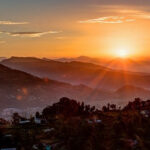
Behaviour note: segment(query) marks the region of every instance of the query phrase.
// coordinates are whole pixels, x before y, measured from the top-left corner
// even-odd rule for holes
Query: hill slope
[[[110,93],[103,91],[98,90],[94,90],[86,86],[82,85],[77,86],[73,86],[70,84],[65,83],[52,80],[48,79],[41,79],[21,71],[11,69],[6,67],[2,65],[0,65],[0,109],[4,108],[13,107],[21,108],[43,106],[47,105],[52,103],[59,98],[64,97],[69,97],[75,99],[84,100],[88,101],[89,100],[99,100],[103,99],[108,98],[110,97]]]
[[[124,86],[117,90],[115,93],[118,98],[122,98],[123,99],[127,98],[130,99],[128,98],[132,99],[136,97],[145,98],[143,99],[148,98],[150,98],[150,91],[139,87],[136,87],[131,85],[128,85]]]

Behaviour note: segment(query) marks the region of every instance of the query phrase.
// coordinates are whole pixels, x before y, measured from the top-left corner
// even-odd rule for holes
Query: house
[[[41,143],[40,144],[34,145],[33,144],[32,149],[37,150],[39,150],[41,147],[45,149],[43,150],[51,150],[52,148],[49,144]]]
[[[30,122],[30,120],[21,120],[20,119],[19,124],[24,125],[25,124],[29,124]]]
[[[46,133],[51,132],[55,130],[54,128],[46,128],[48,129],[44,129],[45,134]]]
[[[149,117],[150,113],[148,110],[142,110],[141,109],[140,114],[147,118]]]
[[[3,136],[6,137],[11,137],[9,138],[14,137],[10,134],[7,134]]]
[[[89,124],[98,123],[102,123],[102,120],[97,119],[91,120],[88,119],[87,121]]]
[[[33,147],[32,147],[34,150],[38,150],[38,146],[37,145],[33,145]]]
[[[90,124],[92,124],[95,123],[91,120],[87,120],[87,122]]]
[[[40,118],[36,118],[35,116],[34,120],[35,124],[41,124],[42,120]]]
[[[95,120],[95,123],[102,123],[102,120]]]
[[[17,150],[17,148],[0,148],[0,150]]]

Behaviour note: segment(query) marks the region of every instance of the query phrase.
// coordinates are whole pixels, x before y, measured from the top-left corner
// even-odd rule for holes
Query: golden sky
[[[150,16],[150,2],[145,0],[141,1],[137,0],[129,1],[115,0],[108,0],[107,2],[103,0],[95,1],[97,0],[88,0],[84,2],[80,0],[75,1],[71,0],[50,0],[52,1],[44,0],[28,0],[23,2],[18,0],[6,0],[0,3],[0,56],[4,56],[8,57],[13,56],[25,56],[48,57],[74,57],[82,55],[96,57],[117,57],[121,51],[125,51],[129,57],[146,57],[150,56]]]

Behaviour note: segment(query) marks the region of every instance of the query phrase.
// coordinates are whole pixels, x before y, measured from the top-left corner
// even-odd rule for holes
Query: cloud
[[[149,20],[150,18],[150,13],[144,12],[138,12],[132,15],[132,16],[138,19],[142,19]]]
[[[142,9],[144,8],[140,6],[136,7],[124,6],[112,5],[103,5],[99,6],[95,6],[95,8],[100,15],[100,17],[96,18],[89,19],[85,20],[77,21],[80,23],[93,23],[110,24],[119,24],[124,23],[137,21],[141,19],[146,20],[150,20],[150,13],[148,8]]]
[[[140,10],[135,10],[137,9],[133,10],[135,9],[131,10],[133,9],[129,9],[125,10],[121,10],[117,11],[123,14],[125,14],[131,17],[138,19],[150,19],[150,13],[146,11]]]
[[[29,37],[33,38],[36,37],[40,37],[44,35],[51,34],[61,33],[59,32],[61,31],[53,31],[39,32],[9,32],[3,31],[0,33],[4,33],[15,37]]]
[[[126,18],[122,16],[106,16],[104,17],[97,18],[95,19],[91,19],[87,20],[79,21],[79,23],[98,23],[113,24],[117,24],[127,22],[131,22],[135,21],[135,19],[127,18]]]
[[[59,36],[59,37],[54,38],[60,40],[66,39],[67,38],[63,36]]]
[[[29,24],[29,22],[19,22],[7,21],[0,21],[0,25],[20,25]]]

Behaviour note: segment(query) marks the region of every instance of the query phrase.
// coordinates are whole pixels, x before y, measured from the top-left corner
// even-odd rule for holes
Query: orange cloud
[[[20,25],[29,24],[29,22],[19,22],[7,21],[0,21],[0,25]]]
[[[117,24],[115,23],[119,24],[117,23],[131,22],[135,21],[135,19],[126,18],[121,16],[105,16],[107,17],[102,17],[94,19],[85,20],[83,21],[79,21],[79,23],[100,23],[113,24]]]
[[[33,38],[36,37],[40,37],[44,35],[51,34],[61,33],[59,32],[61,31],[53,31],[39,32],[9,32],[3,31],[0,33],[5,33],[9,35],[13,36],[17,37],[15,36],[22,37],[29,37]]]

